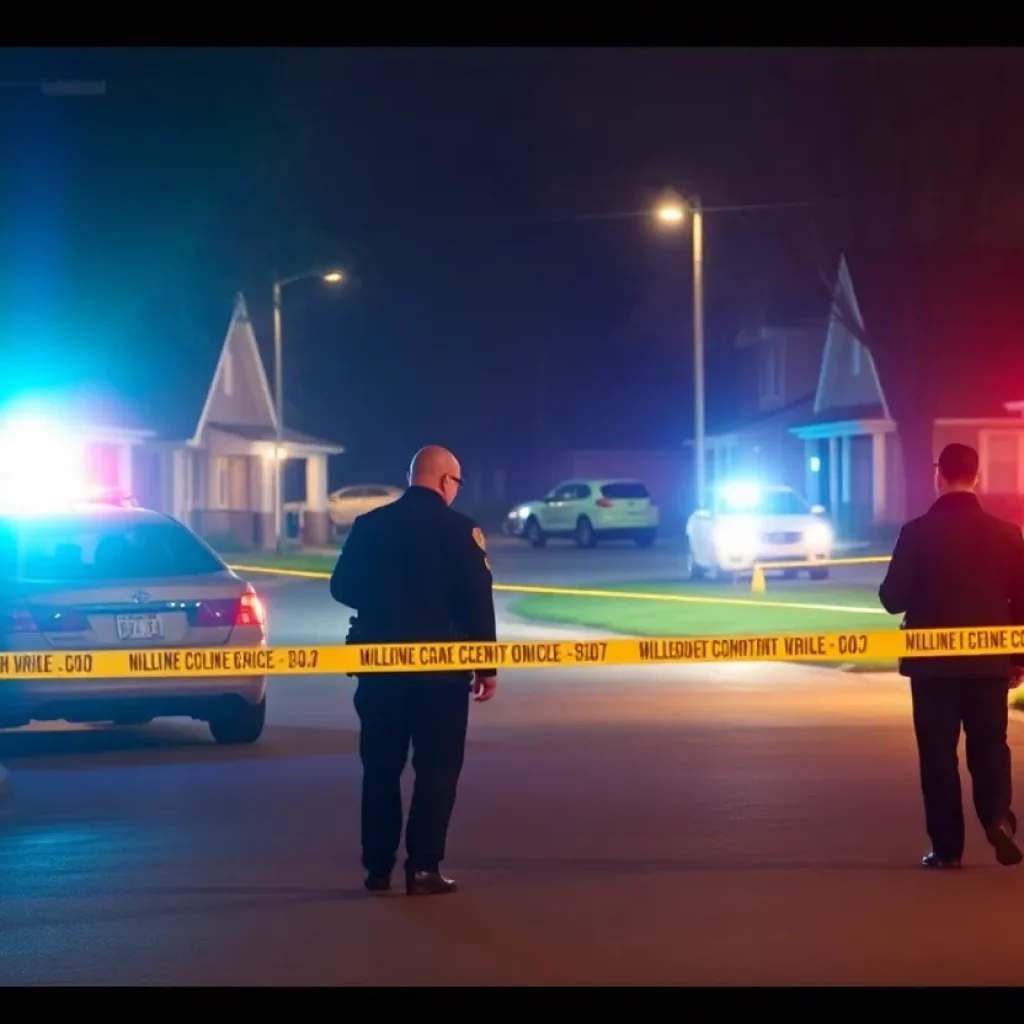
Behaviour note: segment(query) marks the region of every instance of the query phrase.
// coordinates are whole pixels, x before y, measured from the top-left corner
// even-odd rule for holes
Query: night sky
[[[245,292],[269,369],[271,276],[338,261],[352,274],[352,285],[336,294],[312,282],[291,286],[285,304],[287,418],[291,426],[339,441],[350,449],[338,469],[344,480],[397,479],[411,450],[426,442],[446,443],[469,456],[523,457],[542,447],[675,447],[688,433],[692,415],[689,236],[659,237],[644,219],[573,220],[576,216],[641,211],[665,186],[692,189],[710,204],[816,202],[811,208],[709,216],[706,234],[711,411],[730,407],[728,347],[745,317],[785,296],[794,307],[819,308],[824,294],[819,268],[877,220],[890,235],[918,213],[881,216],[910,168],[914,194],[929,191],[922,222],[950,231],[933,212],[964,191],[993,196],[992,167],[1013,183],[987,217],[1005,223],[1006,210],[1020,210],[1017,133],[1005,131],[1021,94],[1017,57],[1004,51],[588,50],[584,49],[368,49],[6,51],[3,79],[104,79],[107,96],[58,98],[0,89],[3,136],[2,375],[6,395],[39,381],[101,376],[143,397],[205,370],[223,338],[235,291]],[[943,126],[908,156],[919,125]]]

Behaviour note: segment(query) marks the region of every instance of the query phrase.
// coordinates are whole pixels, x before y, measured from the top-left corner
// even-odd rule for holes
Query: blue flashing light
[[[754,482],[736,481],[722,485],[719,490],[721,496],[726,506],[732,511],[748,511],[756,508],[761,504],[763,497],[763,491],[760,485]]]

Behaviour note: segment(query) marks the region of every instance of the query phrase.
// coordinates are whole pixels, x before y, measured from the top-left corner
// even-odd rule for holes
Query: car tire
[[[535,517],[531,517],[527,522],[524,531],[524,535],[533,548],[538,549],[542,548],[546,545],[547,537]]]
[[[828,579],[830,574],[828,568],[817,568],[809,570],[809,576],[811,580],[823,580]]]
[[[727,584],[731,584],[735,583],[737,574],[733,571],[723,569],[717,565],[713,572],[713,579],[717,582]]]
[[[208,725],[214,740],[220,745],[235,745],[252,744],[259,740],[264,729],[266,710],[266,696],[257,706],[247,704],[229,713],[211,720]]]
[[[645,549],[650,548],[654,545],[656,538],[656,530],[652,529],[638,530],[634,536],[634,540],[637,546]]]
[[[578,519],[575,530],[575,541],[577,546],[582,549],[592,548],[596,546],[596,535],[590,520],[584,516]]]
[[[688,552],[686,561],[687,569],[687,574],[690,580],[697,581],[703,581],[706,577],[706,570],[696,562],[691,552]]]

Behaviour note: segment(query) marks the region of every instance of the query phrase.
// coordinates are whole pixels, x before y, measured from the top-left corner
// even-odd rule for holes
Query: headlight
[[[527,518],[530,514],[530,510],[528,506],[523,506],[515,509],[514,515],[518,518],[523,519]]]
[[[814,523],[805,530],[804,535],[805,542],[812,545],[824,547],[831,544],[833,537],[831,528],[826,523]]]
[[[715,529],[715,544],[722,549],[731,553],[751,553],[756,550],[758,543],[758,534],[751,524],[723,523],[717,525]]]

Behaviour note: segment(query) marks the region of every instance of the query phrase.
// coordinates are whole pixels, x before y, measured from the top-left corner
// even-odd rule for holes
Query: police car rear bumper
[[[31,721],[49,721],[96,722],[182,716],[205,720],[240,704],[257,705],[266,698],[267,676],[246,677],[203,677],[138,679],[122,678],[100,679],[37,679],[23,681],[11,680],[0,683],[0,729],[26,725]]]

